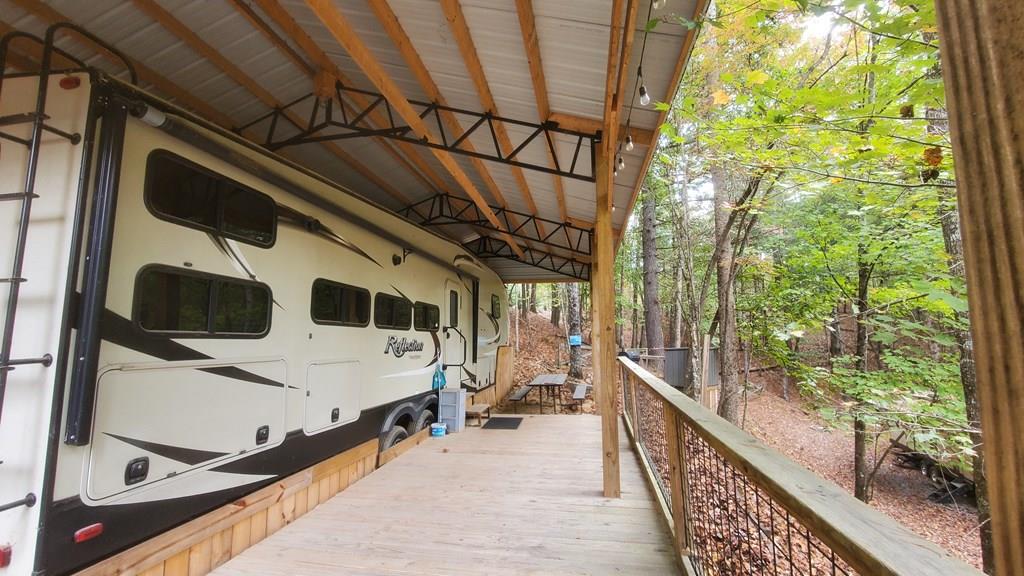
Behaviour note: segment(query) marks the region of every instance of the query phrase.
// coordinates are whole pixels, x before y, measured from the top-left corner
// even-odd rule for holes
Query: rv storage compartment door
[[[344,424],[358,419],[360,412],[360,365],[358,361],[346,361],[324,362],[310,364],[307,370],[307,390],[305,406],[305,432],[312,433],[333,426]]]
[[[206,360],[116,366],[101,373],[97,387],[97,404],[88,475],[88,497],[96,501],[122,492],[169,481],[172,486],[161,491],[161,496],[190,491],[194,483],[208,485],[221,481],[211,472],[198,472],[199,476],[184,473],[208,464],[279,443],[285,435],[286,366],[284,360],[227,362]],[[141,480],[126,473],[128,463],[148,457],[148,471]]]

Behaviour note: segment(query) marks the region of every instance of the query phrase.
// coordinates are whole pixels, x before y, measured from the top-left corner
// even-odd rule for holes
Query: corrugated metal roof
[[[269,112],[270,106],[134,4],[125,0],[48,0],[44,3],[241,125]],[[602,118],[612,0],[533,0],[535,23],[551,111],[597,121]],[[194,32],[281,104],[308,94],[314,86],[310,76],[250,22],[230,0],[155,0],[161,7]],[[499,115],[532,122],[541,122],[514,0],[461,0],[461,6]],[[484,107],[439,0],[387,0],[449,106],[484,112]],[[465,195],[426,147],[416,147],[417,160],[431,175],[395,159],[395,143],[372,138],[342,139],[335,144],[413,202],[444,192]],[[365,0],[334,0],[336,5],[408,99],[430,100]],[[648,33],[643,58],[644,81],[654,101],[670,98],[685,46],[686,30],[681,26],[663,23]],[[286,149],[285,155],[388,207],[399,209],[403,204],[317,143]],[[375,90],[371,82],[302,0],[277,0],[358,89]],[[662,115],[651,107],[638,106],[635,85],[650,0],[643,0],[638,7],[637,29],[625,87],[634,97],[625,101],[622,117],[638,128],[656,130]],[[632,152],[622,151],[627,167],[615,178],[613,225],[618,230],[625,225],[650,149],[638,144]],[[524,168],[523,175],[539,217],[559,221],[561,216],[552,175]],[[562,177],[568,218],[591,223],[595,215],[595,189],[591,183]],[[484,160],[488,172],[511,209],[528,214],[532,210],[510,166]],[[0,19],[15,28],[41,35],[47,24],[46,16],[23,11],[24,0],[0,0]],[[565,279],[562,275],[506,259],[489,260],[506,281]],[[699,0],[670,0],[652,16],[681,15],[692,19]],[[62,39],[59,46],[88,59],[89,64],[110,70],[109,61],[72,39]],[[454,154],[459,165],[491,204],[498,204],[468,157]],[[560,163],[571,163],[575,139],[558,136],[555,142]],[[520,160],[548,164],[547,153],[538,145],[523,149]],[[490,133],[482,130],[469,139],[478,150],[493,150]],[[527,128],[508,126],[510,140],[517,143],[530,134]],[[474,234],[472,227],[450,227],[449,233],[463,241]],[[276,27],[252,0],[243,0],[286,39],[288,35]],[[310,108],[299,106],[295,114],[307,118]],[[469,118],[459,118],[464,129],[472,123]],[[293,40],[289,42],[299,54],[303,53]]]

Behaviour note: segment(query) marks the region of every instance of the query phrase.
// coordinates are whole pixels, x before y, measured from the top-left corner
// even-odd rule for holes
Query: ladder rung
[[[40,197],[36,194],[20,193],[9,193],[5,194],[0,194],[0,201],[10,201],[14,200],[31,198],[35,199]]]
[[[24,365],[40,364],[47,367],[51,365],[53,359],[50,354],[46,354],[41,357],[35,358],[9,359],[6,363],[0,364],[0,369],[6,369],[8,370],[15,366]]]
[[[22,283],[27,282],[27,278],[23,278],[17,277],[19,278],[0,278],[0,283]]]
[[[25,123],[33,121],[36,117],[35,112],[28,112],[24,113],[21,113],[4,116],[0,116],[0,126],[12,125]]]

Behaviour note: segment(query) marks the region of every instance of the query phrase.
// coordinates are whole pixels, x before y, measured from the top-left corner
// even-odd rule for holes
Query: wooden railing
[[[765,574],[839,575],[850,574],[877,575],[979,575],[977,571],[883,514],[858,501],[840,487],[812,473],[711,412],[627,358],[619,357],[624,417],[630,440],[642,461],[659,502],[686,573],[702,575]]]

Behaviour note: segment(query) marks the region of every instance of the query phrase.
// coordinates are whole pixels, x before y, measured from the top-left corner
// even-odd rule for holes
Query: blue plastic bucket
[[[432,423],[431,426],[431,430],[430,435],[433,437],[442,437],[446,435],[446,431],[447,427],[445,423]]]

